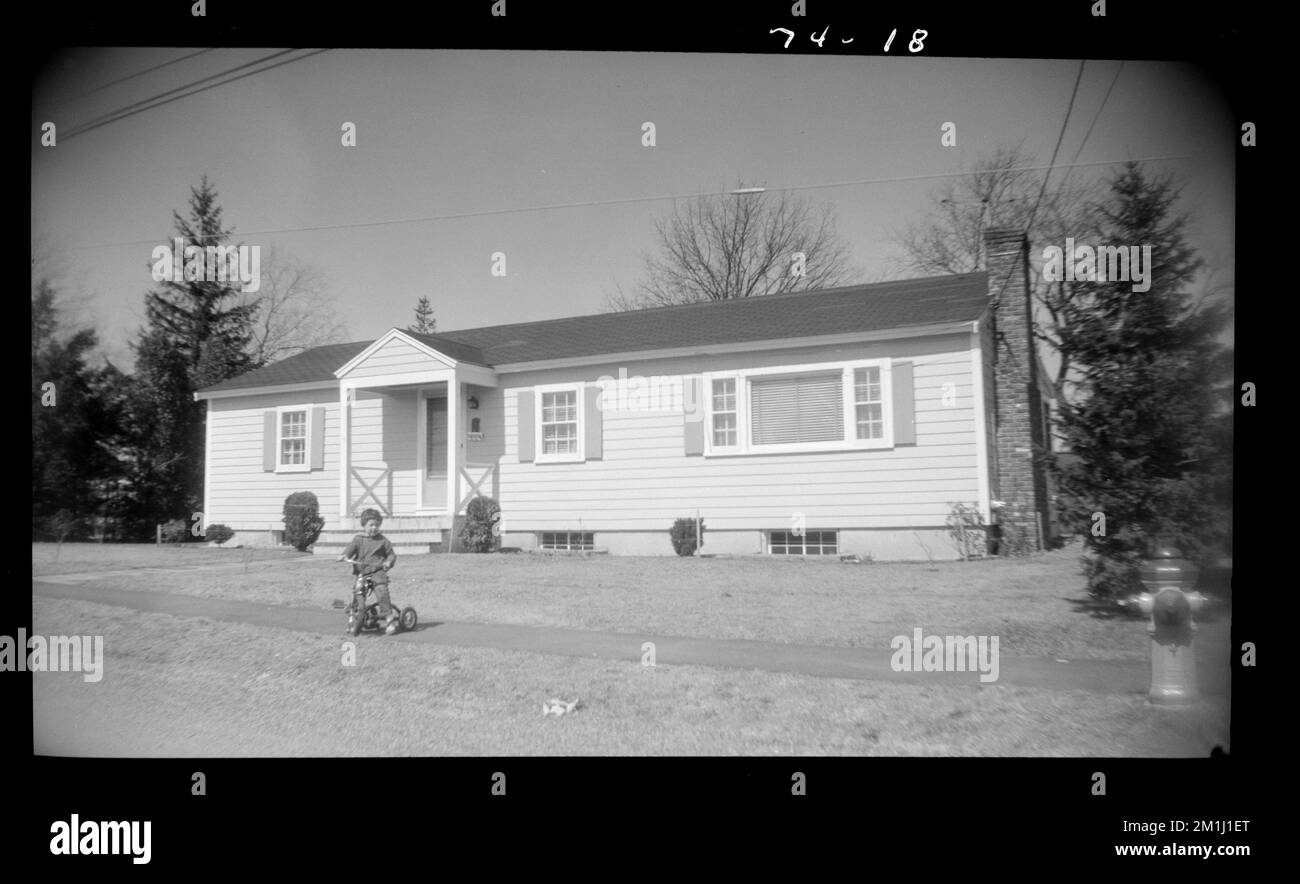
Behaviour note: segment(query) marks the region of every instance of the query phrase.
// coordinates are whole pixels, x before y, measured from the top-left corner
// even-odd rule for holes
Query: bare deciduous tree
[[[261,260],[261,283],[259,291],[242,293],[242,303],[260,302],[252,327],[250,354],[255,365],[261,366],[316,346],[342,342],[346,330],[337,320],[332,299],[323,280],[317,272],[295,258],[268,247]]]
[[[1061,357],[1054,378],[1049,379],[1060,396],[1064,395],[1071,365],[1061,353],[1058,331],[1076,287],[1073,282],[1043,280],[1035,255],[1041,256],[1043,244],[1064,245],[1065,236],[1075,236],[1082,228],[1087,199],[1097,193],[1095,182],[1068,188],[1069,172],[1058,173],[1057,183],[1043,192],[1043,171],[1025,171],[1033,162],[1019,145],[998,147],[991,155],[976,159],[971,172],[944,182],[931,196],[931,206],[923,220],[890,234],[903,253],[899,264],[904,270],[926,274],[965,274],[985,268],[984,233],[989,228],[1011,228],[1028,231],[1031,247],[1031,284],[1041,320],[1035,323],[1035,336]]]
[[[837,234],[834,213],[829,205],[817,209],[809,201],[783,193],[767,192],[696,197],[655,222],[659,252],[644,256],[645,276],[628,294],[620,289],[607,299],[607,309],[624,310],[750,297],[825,288],[853,281],[846,242]]]

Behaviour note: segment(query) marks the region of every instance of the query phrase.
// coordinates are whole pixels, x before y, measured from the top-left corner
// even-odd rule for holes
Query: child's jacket
[[[356,535],[343,552],[345,558],[361,562],[361,565],[353,564],[353,574],[371,573],[375,583],[386,583],[388,579],[387,571],[380,568],[391,569],[396,561],[396,554],[389,540],[378,532],[373,538],[360,534]]]

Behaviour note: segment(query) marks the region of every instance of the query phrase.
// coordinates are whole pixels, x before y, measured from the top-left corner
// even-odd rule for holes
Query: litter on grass
[[[564,700],[560,698],[552,698],[542,703],[542,715],[554,715],[558,717],[572,712],[581,707],[579,697],[572,700]]]

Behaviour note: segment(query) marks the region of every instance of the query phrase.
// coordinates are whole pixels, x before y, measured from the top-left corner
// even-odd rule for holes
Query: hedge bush
[[[981,511],[976,505],[959,502],[952,505],[947,521],[949,533],[959,554],[963,560],[985,556],[988,545],[988,535]]]
[[[696,550],[696,519],[691,517],[677,519],[671,529],[670,534],[673,547],[679,556],[692,556]],[[699,526],[699,543],[702,547],[704,540],[704,522],[700,519]]]
[[[207,540],[215,543],[219,546],[230,540],[234,536],[235,532],[230,528],[223,524],[215,524],[208,527],[205,535]]]
[[[161,532],[162,540],[167,543],[183,543],[188,541],[191,537],[190,530],[190,524],[184,519],[174,519],[162,524]]]
[[[299,551],[305,552],[316,542],[325,524],[324,520],[319,514],[319,504],[316,495],[311,491],[294,492],[287,497],[284,505],[283,518],[285,526],[285,541]]]
[[[501,510],[498,502],[493,498],[479,495],[470,500],[466,508],[466,516],[460,532],[460,540],[465,549],[470,552],[483,553],[495,551],[500,546],[500,536],[497,528]]]

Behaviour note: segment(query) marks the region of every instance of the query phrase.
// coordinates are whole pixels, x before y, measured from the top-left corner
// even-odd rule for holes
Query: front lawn
[[[392,597],[397,604],[417,607],[423,622],[462,621],[854,647],[888,647],[890,638],[920,628],[928,635],[999,635],[1001,655],[1099,659],[1144,658],[1149,641],[1141,620],[1096,609],[1085,592],[1077,548],[1024,559],[942,563],[844,564],[834,560],[758,557],[709,558],[516,555],[437,555],[401,557],[392,574]],[[296,606],[326,607],[350,594],[350,568],[327,557],[285,568],[280,562],[301,555],[292,552],[201,549],[186,551],[136,546],[141,566],[186,561],[239,562],[246,552],[253,553],[244,568],[162,574],[105,575],[93,585],[165,591]],[[81,570],[124,567],[131,548],[83,546],[76,551]],[[118,558],[92,564],[94,549],[114,550]],[[34,564],[51,556],[50,545],[34,545]]]
[[[38,633],[103,635],[105,658],[101,682],[87,683],[78,672],[35,673],[33,679],[35,749],[39,754],[167,757],[402,755],[582,755],[1205,756],[1217,745],[1227,748],[1227,701],[1215,697],[1193,710],[1152,710],[1141,695],[1039,690],[996,684],[976,688],[876,682],[694,666],[660,666],[484,649],[451,648],[375,636],[358,640],[354,666],[343,666],[340,650],[345,637],[135,611],[80,601],[35,598],[35,629]],[[540,704],[552,696],[581,699],[582,707],[564,718],[543,717]]]
[[[305,556],[291,549],[262,549],[226,547],[211,547],[203,543],[167,544],[119,544],[77,543],[67,542],[60,547],[55,543],[32,543],[33,575],[38,576],[96,571],[121,570],[143,568],[189,568],[203,565],[277,561]]]

